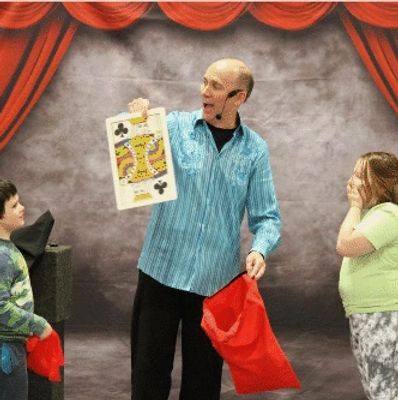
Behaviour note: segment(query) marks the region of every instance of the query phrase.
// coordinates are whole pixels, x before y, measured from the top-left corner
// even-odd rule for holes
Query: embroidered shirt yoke
[[[143,248],[138,264],[142,271],[167,286],[204,295],[210,295],[222,287],[240,271],[240,228],[246,207],[248,214],[249,228],[254,237],[251,249],[259,252],[266,256],[277,246],[280,238],[280,215],[272,178],[267,144],[261,137],[242,123],[236,129],[231,140],[218,151],[211,133],[200,110],[192,113],[184,112],[173,112],[168,115],[167,120],[177,185],[178,196],[177,200],[154,205]]]

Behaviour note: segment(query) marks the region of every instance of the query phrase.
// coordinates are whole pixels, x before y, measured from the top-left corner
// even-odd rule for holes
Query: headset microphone
[[[230,92],[229,92],[224,102],[224,104],[220,113],[216,114],[216,118],[217,120],[221,120],[222,118],[222,114],[224,110],[226,103],[226,101],[230,98],[234,97],[240,90],[234,90]]]

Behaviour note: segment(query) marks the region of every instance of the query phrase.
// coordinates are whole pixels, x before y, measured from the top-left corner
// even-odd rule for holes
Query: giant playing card
[[[106,123],[116,201],[119,210],[147,205],[177,199],[174,173],[166,122],[165,108],[156,108],[148,111],[146,119],[138,114],[132,114],[124,113],[114,117],[107,118]]]

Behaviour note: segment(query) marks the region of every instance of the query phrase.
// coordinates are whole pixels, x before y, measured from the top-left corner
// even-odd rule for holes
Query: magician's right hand
[[[145,118],[147,115],[147,113],[149,109],[149,99],[138,98],[133,100],[128,104],[128,109],[130,113],[141,113]]]

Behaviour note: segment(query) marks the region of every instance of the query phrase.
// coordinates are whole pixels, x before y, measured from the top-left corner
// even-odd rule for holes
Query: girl
[[[383,152],[371,152],[360,157],[356,163],[354,172],[347,185],[349,209],[340,229],[337,241],[337,252],[344,257],[340,273],[339,290],[350,326],[352,350],[356,359],[363,387],[368,400],[398,400],[398,204],[398,160],[395,155]]]

